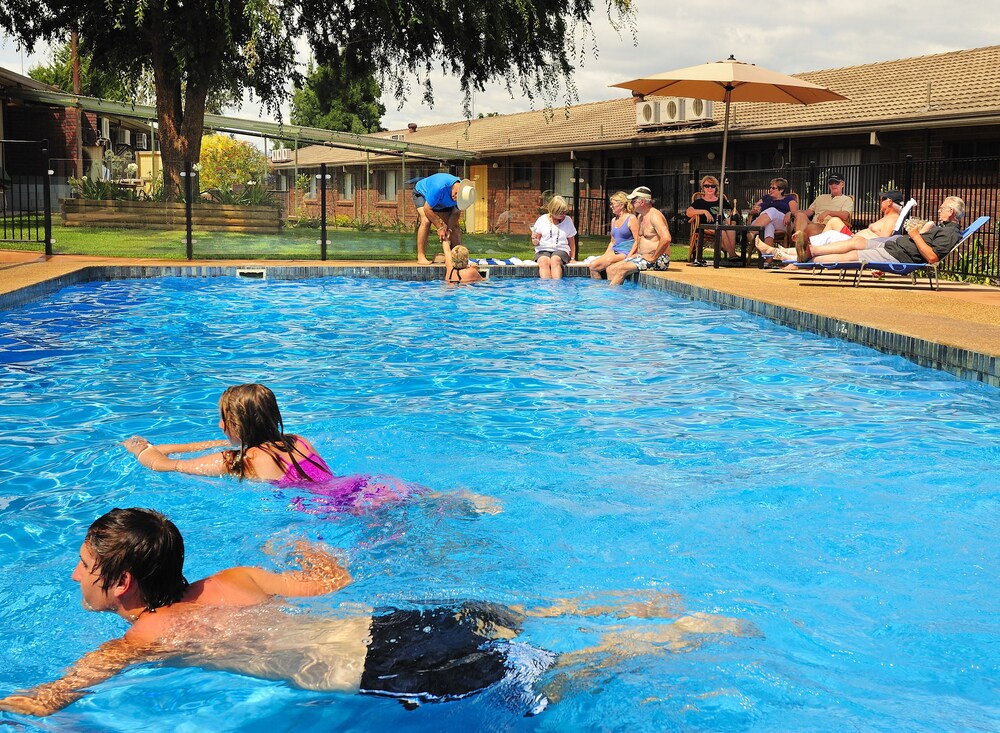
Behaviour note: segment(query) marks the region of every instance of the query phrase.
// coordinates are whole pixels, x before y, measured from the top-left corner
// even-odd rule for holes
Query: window
[[[533,167],[531,162],[514,162],[511,167],[512,173],[512,185],[516,186],[527,187],[532,184],[533,174]]]
[[[352,173],[345,172],[340,176],[339,185],[339,194],[341,198],[353,198],[354,194],[354,178]]]
[[[397,170],[380,170],[376,172],[376,183],[378,192],[381,199],[386,199],[393,200],[397,198]]]
[[[544,161],[541,165],[541,187],[543,191],[549,191],[569,199],[573,197],[573,164],[569,161],[562,162]]]
[[[996,173],[998,166],[997,156],[1000,156],[1000,140],[963,140],[945,143],[945,158],[950,160],[946,171],[953,174],[960,173],[972,173],[976,174],[989,173]]]
[[[620,177],[627,177],[633,175],[633,161],[631,157],[609,157],[607,160],[607,178]]]

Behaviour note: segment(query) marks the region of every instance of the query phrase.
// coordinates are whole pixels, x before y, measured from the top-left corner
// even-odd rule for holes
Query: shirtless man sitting
[[[597,657],[597,666],[606,666],[625,656],[691,650],[709,633],[753,634],[752,626],[733,619],[701,613],[681,615],[676,594],[634,591],[622,594],[631,603],[606,605],[568,601],[533,610],[475,602],[418,610],[352,610],[333,617],[287,612],[275,598],[316,596],[341,590],[352,578],[339,561],[321,549],[301,543],[295,548],[300,569],[278,573],[254,567],[232,567],[190,584],[183,575],[184,542],[175,525],[162,514],[148,509],[114,509],[96,520],[87,531],[72,578],[80,584],[83,606],[89,610],[114,612],[131,625],[123,637],[106,642],[77,661],[61,679],[0,699],[0,710],[39,716],[49,715],[79,699],[91,688],[135,664],[168,659],[206,668],[228,670],[267,679],[284,680],[302,689],[390,696],[409,706],[466,697],[506,678],[523,685],[528,713],[539,712],[549,699],[530,690],[533,682],[555,660],[553,653],[523,644],[517,646],[518,657],[529,654],[528,663],[514,662],[510,644],[526,615],[542,618],[564,615],[630,618],[673,617],[673,621],[610,627],[594,647],[567,654],[566,664]]]
[[[667,270],[670,262],[669,247],[671,243],[671,237],[665,217],[659,210],[653,207],[653,198],[649,187],[641,186],[634,189],[627,197],[631,202],[639,221],[639,236],[629,255],[623,260],[609,266],[606,271],[610,285],[620,285],[631,274],[648,270],[657,271]]]
[[[826,244],[813,244],[807,241],[801,243],[796,241],[796,248],[777,248],[767,245],[758,237],[755,244],[758,250],[765,254],[770,254],[782,260],[806,262],[815,256],[841,253],[857,250],[861,250],[876,246],[893,233],[902,207],[903,199],[902,193],[894,189],[880,194],[880,208],[881,218],[872,223],[867,229],[862,230],[851,236],[844,235],[843,239]],[[846,223],[837,217],[829,218],[823,232],[839,232],[846,228]],[[878,240],[876,244],[871,243]]]

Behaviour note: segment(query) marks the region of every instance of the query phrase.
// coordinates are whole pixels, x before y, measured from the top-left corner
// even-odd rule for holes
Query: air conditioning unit
[[[100,137],[106,140],[110,140],[111,136],[110,127],[110,120],[106,118],[100,118]]]
[[[713,113],[713,104],[711,100],[696,99],[692,99],[687,106],[687,121],[708,120],[712,119]]]
[[[660,124],[660,102],[652,101],[644,101],[636,104],[636,124],[639,128],[655,126]]]
[[[135,137],[135,141],[134,148],[137,150],[148,150],[149,145],[148,141],[148,137],[147,133],[136,133]]]
[[[661,122],[665,124],[670,123],[677,123],[685,121],[685,99],[679,98],[673,98],[661,103]]]
[[[271,150],[271,161],[274,163],[286,163],[292,161],[292,150],[285,148],[279,148]]]
[[[120,145],[129,145],[131,142],[131,131],[123,128],[119,128],[116,132],[116,138],[115,142]]]

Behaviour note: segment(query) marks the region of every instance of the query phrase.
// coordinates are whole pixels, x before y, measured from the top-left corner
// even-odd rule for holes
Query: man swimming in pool
[[[611,629],[595,647],[565,656],[568,663],[587,655],[637,654],[689,649],[700,634],[744,632],[739,621],[702,614],[679,616],[676,595],[658,594],[644,602],[631,593],[632,604],[621,607],[562,602],[534,611],[470,602],[422,610],[376,610],[331,618],[287,613],[275,598],[316,596],[337,591],[352,580],[340,561],[321,549],[303,544],[296,548],[300,569],[278,573],[254,567],[232,567],[190,584],[183,575],[184,545],[177,527],[160,513],[146,509],[113,509],[90,525],[72,579],[80,584],[83,606],[89,610],[114,612],[131,625],[123,637],[106,642],[77,661],[61,679],[0,699],[1,710],[41,716],[50,714],[81,698],[89,688],[138,663],[164,660],[282,680],[304,689],[361,693],[394,697],[409,705],[466,697],[510,677],[525,682],[525,674],[511,658],[511,650],[532,658],[536,677],[552,663],[553,654],[513,641],[526,614],[545,618],[565,614],[618,617],[671,615],[679,618],[638,634],[634,628]],[[548,700],[531,692],[528,676],[527,712],[537,712]]]

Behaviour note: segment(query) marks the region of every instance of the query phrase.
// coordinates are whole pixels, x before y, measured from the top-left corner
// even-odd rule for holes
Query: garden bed
[[[97,227],[151,229],[180,229],[185,227],[186,219],[185,204],[145,201],[70,199],[61,199],[61,209],[63,224],[68,227]],[[197,230],[260,233],[278,233],[281,227],[279,207],[252,205],[230,205],[199,202],[192,207],[192,227]]]

